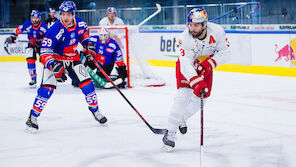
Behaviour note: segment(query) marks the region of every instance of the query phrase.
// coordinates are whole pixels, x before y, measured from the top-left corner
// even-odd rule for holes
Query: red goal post
[[[129,88],[133,87],[142,86],[149,87],[164,86],[165,82],[155,75],[152,71],[147,61],[147,58],[142,57],[137,55],[136,50],[133,46],[131,38],[133,35],[137,35],[138,31],[137,31],[136,27],[122,26],[117,26],[115,27],[104,27],[111,33],[110,37],[116,41],[120,47],[124,56],[124,60],[127,66],[127,83]],[[88,29],[90,36],[97,35],[98,35],[98,33],[101,28],[100,26],[93,26],[88,28]]]

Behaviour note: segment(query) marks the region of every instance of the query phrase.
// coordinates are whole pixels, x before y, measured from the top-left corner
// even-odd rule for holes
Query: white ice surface
[[[161,150],[162,144],[162,135],[155,135],[150,131],[133,110],[115,90],[96,90],[102,112],[108,119],[108,126],[100,126],[93,118],[87,107],[84,97],[80,89],[74,88],[67,82],[58,86],[38,120],[40,128],[38,134],[28,134],[24,132],[26,120],[38,90],[28,88],[29,77],[25,62],[0,62],[0,167],[50,167],[54,166],[67,167],[198,167],[200,162],[200,116],[199,112],[188,121],[188,133],[184,135],[177,134],[176,149],[170,153],[166,153]],[[204,156],[203,161],[204,167],[295,167],[296,139],[296,78],[258,75],[223,72],[215,72],[212,96],[208,100],[204,110]],[[129,100],[153,127],[164,129],[175,92],[175,85],[174,68],[154,67],[154,71],[167,81],[167,86],[155,88],[136,88],[121,90]],[[40,64],[38,64],[38,83],[40,83]]]

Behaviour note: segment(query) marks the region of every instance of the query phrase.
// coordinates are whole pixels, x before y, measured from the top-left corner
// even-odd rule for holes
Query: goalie
[[[123,60],[122,52],[117,42],[110,37],[110,33],[107,29],[103,28],[99,31],[99,36],[96,35],[91,37],[90,40],[92,43],[82,55],[83,60],[82,61],[87,68],[87,70],[91,76],[95,87],[102,88],[112,88],[113,86],[105,77],[92,61],[96,61],[101,64],[103,69],[110,77],[118,88],[125,88],[126,84],[127,73],[126,66]],[[110,75],[116,63],[116,67],[118,75],[116,76]]]

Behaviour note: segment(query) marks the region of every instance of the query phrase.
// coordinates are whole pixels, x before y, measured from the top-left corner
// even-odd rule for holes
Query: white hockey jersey
[[[109,17],[105,17],[99,22],[99,26],[120,26],[124,25],[124,22],[122,21],[123,20],[117,17],[114,18],[114,22],[112,25],[110,22],[108,18]]]
[[[211,58],[216,61],[217,65],[218,66],[226,63],[230,58],[231,53],[229,48],[229,44],[225,36],[225,32],[222,26],[214,23],[208,22],[207,25],[207,31],[206,38],[202,40],[193,37],[189,32],[189,28],[187,26],[181,36],[179,43],[181,47],[180,52],[179,61],[180,59],[180,68],[181,72],[185,78],[189,81],[193,77],[197,75],[196,70],[194,63],[197,58],[202,61],[212,54],[215,55]]]

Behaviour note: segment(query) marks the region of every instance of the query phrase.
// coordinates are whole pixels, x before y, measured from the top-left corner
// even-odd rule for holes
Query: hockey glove
[[[63,83],[64,82],[67,80],[67,76],[63,73],[59,76],[55,75],[57,82]]]
[[[127,79],[127,73],[126,66],[120,66],[116,67],[119,77],[123,79],[124,81],[126,77]]]
[[[204,72],[204,76],[206,76],[212,71],[215,69],[217,64],[216,64],[215,60],[210,57],[207,58],[199,65],[197,69],[197,70],[199,74],[202,70]]]
[[[49,68],[52,72],[56,74],[60,73],[63,68],[63,63],[59,61],[55,61],[55,62],[51,64]]]
[[[95,44],[91,43],[88,43],[86,47],[88,51],[89,50],[93,52],[95,52],[96,46],[95,48]]]
[[[61,83],[66,81],[67,80],[67,76],[65,74],[65,68],[63,68],[59,73],[55,74],[55,77],[58,83],[59,81]]]
[[[204,92],[204,97],[208,97],[209,96],[209,92],[206,82],[204,81],[204,77],[203,73],[197,76],[192,77],[189,82],[190,85],[194,91],[194,94],[199,97],[201,97],[201,92]]]
[[[15,34],[12,34],[9,38],[9,43],[15,43],[15,41],[17,37]]]

